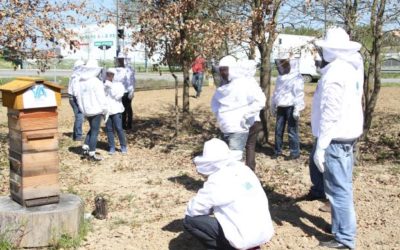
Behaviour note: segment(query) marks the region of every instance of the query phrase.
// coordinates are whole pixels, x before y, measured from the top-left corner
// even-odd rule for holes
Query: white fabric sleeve
[[[297,79],[296,79],[293,90],[294,102],[294,109],[298,112],[302,111],[305,107],[304,96],[304,81],[302,77]]]
[[[331,83],[327,82],[323,86],[321,98],[321,117],[319,127],[319,134],[318,138],[317,147],[322,149],[326,149],[329,145],[333,137],[335,126],[340,118],[342,111],[343,98],[344,94],[345,87],[341,84],[335,82]]]
[[[266,102],[266,98],[265,95],[262,90],[258,85],[254,83],[252,87],[248,89],[251,91],[249,91],[247,100],[249,104],[247,111],[244,117],[246,118],[253,117],[259,114],[260,110],[265,107]]]
[[[110,91],[108,92],[110,96],[111,97],[116,100],[118,101],[121,100],[124,94],[125,90],[123,85],[122,84],[118,84],[112,83],[114,84],[110,87]]]
[[[219,185],[215,182],[209,180],[204,183],[204,187],[198,191],[195,197],[192,198],[189,202],[186,211],[186,215],[192,216],[206,215],[211,213],[214,207],[220,206],[228,204],[233,201],[232,195],[230,190],[225,190],[224,186]]]
[[[100,103],[101,108],[103,111],[108,110],[107,100],[106,98],[104,89],[103,84],[99,79],[95,88],[95,92],[96,100],[97,98],[99,105]]]
[[[213,96],[211,102],[211,109],[214,114],[217,114],[219,109],[220,105],[218,101],[217,95],[217,91]]]

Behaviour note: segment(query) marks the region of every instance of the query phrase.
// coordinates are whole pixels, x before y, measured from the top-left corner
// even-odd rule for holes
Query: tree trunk
[[[382,32],[383,24],[383,17],[385,9],[386,0],[374,0],[372,7],[371,16],[371,28],[373,36],[372,51],[371,49],[368,71],[368,75],[367,82],[364,88],[365,105],[364,114],[364,127],[363,136],[365,140],[371,127],[374,112],[377,101],[381,86],[381,51],[383,36],[382,37],[383,31]]]
[[[190,100],[189,100],[190,78],[189,70],[190,66],[190,62],[184,60],[183,65],[183,103],[182,107],[183,113],[189,113],[189,106]]]

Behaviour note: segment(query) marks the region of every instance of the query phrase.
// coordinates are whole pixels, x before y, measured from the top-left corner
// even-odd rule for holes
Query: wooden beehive
[[[3,106],[8,107],[9,149],[10,175],[10,191],[12,199],[24,206],[28,207],[49,204],[58,202],[60,193],[59,184],[58,130],[58,118],[57,107],[61,101],[61,87],[55,84],[47,82],[39,78],[18,78],[0,87],[3,99]]]

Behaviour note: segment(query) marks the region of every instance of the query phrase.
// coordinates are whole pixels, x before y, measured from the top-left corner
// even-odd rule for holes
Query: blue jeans
[[[321,198],[325,199],[326,198],[324,189],[324,185],[323,174],[320,172],[313,159],[317,143],[317,139],[315,139],[312,151],[311,152],[309,159],[309,165],[310,177],[312,185],[310,190],[310,194],[315,197],[317,198]]]
[[[84,115],[83,114],[80,110],[78,105],[76,97],[72,96],[69,97],[69,102],[71,106],[74,113],[75,121],[74,119],[73,136],[73,140],[78,140],[82,139],[83,134],[82,129],[84,119]]]
[[[202,90],[203,80],[203,72],[199,72],[197,73],[193,73],[192,80],[192,84],[196,91],[197,95],[201,95],[200,94]]]
[[[119,140],[121,148],[121,150],[126,148],[126,140],[123,128],[122,127],[122,113],[117,113],[119,114],[110,115],[106,123],[106,131],[108,140],[109,148],[110,151],[115,151],[114,130],[115,129],[117,133]]]
[[[332,233],[337,241],[351,248],[355,248],[356,222],[356,218],[353,199],[352,177],[353,165],[353,146],[354,142],[344,142],[332,141],[326,150],[325,155],[325,160],[324,185],[325,191],[331,205],[332,227]]]
[[[285,130],[286,122],[288,126],[288,135],[289,141],[290,155],[295,157],[300,155],[300,150],[298,131],[298,121],[293,118],[294,105],[289,107],[277,107],[277,113],[275,131],[275,154],[278,155],[282,154],[283,135]]]
[[[249,133],[247,132],[244,132],[240,133],[227,133],[223,134],[223,139],[228,145],[230,150],[237,150],[244,151]]]
[[[98,133],[99,133],[101,120],[103,116],[100,114],[97,115],[89,117],[87,117],[88,123],[89,121],[90,128],[85,139],[85,144],[89,146],[89,152],[94,152],[96,149]]]

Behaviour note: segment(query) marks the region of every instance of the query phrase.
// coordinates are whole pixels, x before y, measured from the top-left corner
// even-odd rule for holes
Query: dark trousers
[[[183,225],[186,231],[193,235],[196,238],[209,250],[236,250],[229,243],[225,237],[222,228],[218,222],[217,219],[208,215],[198,216],[194,217],[186,216],[183,222]]]
[[[291,156],[298,156],[300,153],[300,149],[298,131],[298,124],[297,120],[295,120],[293,116],[294,106],[288,107],[278,107],[277,110],[276,122],[275,131],[275,154],[278,155],[282,154],[283,135],[285,130],[286,122],[288,127],[288,133],[290,153]]]
[[[89,117],[87,117],[88,123],[89,121],[90,128],[86,136],[85,140],[85,144],[89,146],[89,152],[94,152],[96,149],[97,143],[97,139],[99,132],[100,128],[101,120],[103,116],[100,114],[97,115]]]
[[[125,93],[122,98],[122,103],[124,107],[124,111],[122,114],[122,125],[123,129],[132,129],[132,121],[133,113],[131,104],[132,100],[128,98],[128,93]]]
[[[76,97],[72,96],[69,97],[69,102],[73,110],[75,119],[74,121],[73,134],[73,140],[81,140],[83,136],[82,128],[84,120],[84,116],[82,112],[80,110],[77,101]]]
[[[252,169],[254,172],[255,170],[256,163],[255,160],[255,151],[257,140],[257,136],[259,132],[263,129],[262,125],[260,121],[256,121],[250,128],[248,138],[246,144],[246,165]]]
[[[106,131],[108,140],[109,148],[110,151],[115,150],[114,129],[117,133],[117,137],[118,136],[121,148],[121,150],[126,149],[126,140],[124,132],[122,126],[122,119],[121,121],[122,114],[120,113],[116,113],[118,114],[110,115],[106,123]]]
[[[309,165],[310,177],[312,185],[310,189],[310,194],[315,197],[320,198],[326,198],[324,188],[324,183],[323,174],[320,172],[313,159],[316,148],[317,142],[317,138],[314,142],[313,148],[310,155],[309,160]]]

